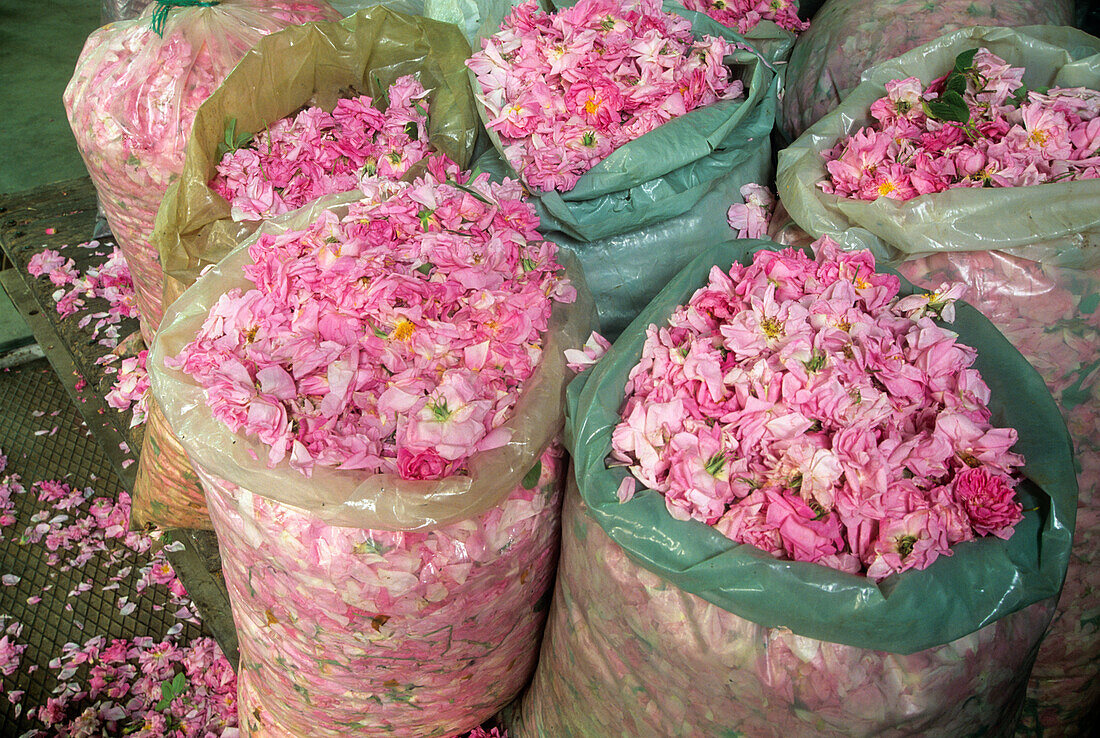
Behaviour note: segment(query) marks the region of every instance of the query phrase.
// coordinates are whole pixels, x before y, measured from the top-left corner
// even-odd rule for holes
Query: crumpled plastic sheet
[[[539,662],[533,681],[518,706],[505,713],[513,737],[698,735],[771,737],[802,736],[1011,736],[1038,643],[1055,606],[1052,599],[1043,600],[953,642],[904,656],[801,637],[784,628],[767,628],[738,617],[676,587],[631,560],[588,515],[571,476],[562,521],[562,559]]]

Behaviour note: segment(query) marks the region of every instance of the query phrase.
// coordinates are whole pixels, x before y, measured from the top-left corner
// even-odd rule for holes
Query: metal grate
[[[45,543],[20,544],[19,539],[35,513],[49,507],[30,492],[32,482],[56,478],[77,487],[92,486],[97,495],[116,499],[123,488],[46,360],[39,360],[13,369],[0,371],[0,447],[8,457],[7,474],[19,474],[28,494],[14,495],[16,524],[1,530],[5,539],[0,542],[0,572],[22,577],[17,585],[0,587],[0,612],[23,624],[23,633],[15,640],[28,646],[16,673],[2,678],[5,692],[24,690],[22,715],[18,716],[7,699],[0,699],[0,736],[16,736],[39,724],[26,718],[29,709],[44,704],[56,684],[55,673],[47,667],[50,660],[59,656],[65,642],[82,643],[100,634],[110,639],[150,636],[159,641],[176,622],[163,587],[155,584],[139,594],[135,588],[138,570],[150,560],[148,555],[135,554],[115,540],[110,543],[126,553],[125,561],[110,566],[110,550],[99,553],[82,567],[64,572],[63,564],[49,565]],[[103,591],[102,587],[125,565],[133,565],[132,573],[120,582],[117,590]],[[118,598],[125,596],[138,607],[128,618],[119,615]],[[201,635],[200,627],[185,622],[181,640],[185,641]],[[74,597],[67,596],[78,584],[91,580],[92,589]],[[50,431],[55,425],[59,428],[55,435],[34,435],[37,430]],[[31,606],[26,599],[39,595],[42,601]],[[46,414],[35,418],[34,411],[42,411]]]

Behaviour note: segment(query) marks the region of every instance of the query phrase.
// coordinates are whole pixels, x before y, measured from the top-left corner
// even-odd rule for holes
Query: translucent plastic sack
[[[519,735],[698,735],[888,734],[898,721],[908,734],[976,734],[1011,728],[1034,652],[1065,574],[1077,500],[1068,433],[1042,380],[988,320],[968,305],[958,304],[952,329],[979,352],[975,365],[990,388],[993,422],[1019,431],[1015,448],[1027,460],[1017,491],[1026,512],[1010,540],[990,538],[959,544],[925,570],[906,572],[879,583],[813,564],[778,560],[752,547],[738,544],[703,523],[672,519],[660,494],[644,488],[621,504],[616,493],[626,470],[606,466],[628,373],[639,359],[647,325],[662,322],[704,282],[712,265],[724,269],[761,248],[778,248],[768,241],[743,240],[714,247],[690,263],[631,325],[598,364],[572,383],[568,393],[566,434],[585,515],[598,525],[577,527],[575,512],[565,525],[560,601],[565,614],[556,611],[533,687],[522,703]],[[597,699],[609,704],[616,693],[621,707],[592,708]],[[713,702],[701,691],[716,683]],[[775,638],[777,653],[761,661]],[[666,631],[682,640],[665,645]],[[570,559],[573,545],[583,547],[577,559]],[[600,544],[601,529],[613,543]],[[625,659],[650,649],[654,655]],[[606,728],[592,727],[609,715]],[[598,567],[601,557],[614,566]]]
[[[1039,371],[1062,410],[1075,445],[1080,495],[1074,543],[1056,617],[1042,644],[1029,687],[1028,716],[1045,735],[1086,735],[1093,724],[1090,712],[1100,706],[1100,634],[1096,625],[1100,606],[1100,385],[1097,381],[1100,352],[1100,263],[1087,268],[1061,267],[993,250],[937,253],[901,263],[899,272],[920,286],[933,289],[948,280],[968,284],[967,300],[985,314]]]
[[[211,525],[203,491],[197,476],[191,466],[181,445],[172,432],[168,422],[155,399],[149,399],[147,414],[131,506],[131,527],[138,530],[151,525],[164,527],[210,529]]]
[[[243,736],[319,736],[374,735],[449,736],[472,729],[499,711],[525,684],[534,666],[553,581],[559,539],[560,507],[565,465],[560,445],[554,445],[536,459],[538,471],[492,507],[470,518],[429,530],[406,532],[331,526],[309,513],[271,500],[199,471],[208,494],[240,645],[238,688],[239,725]]]
[[[1025,72],[1027,86],[1060,85],[1100,88],[1100,40],[1069,28],[962,30],[869,70],[861,84],[844,102],[779,155],[779,194],[797,223],[815,236],[827,233],[851,248],[869,246],[918,284],[936,286],[948,278],[968,284],[968,299],[996,324],[1042,375],[1068,423],[1076,451],[1080,497],[1073,552],[1058,611],[1037,662],[1029,697],[1046,730],[1073,734],[1091,723],[1086,715],[1100,704],[1100,630],[1095,623],[1100,601],[1095,562],[1100,558],[1100,497],[1098,493],[1100,388],[1096,383],[1100,351],[1097,333],[1100,262],[1095,245],[1100,241],[1100,181],[1091,180],[1024,187],[949,191],[904,201],[849,202],[823,193],[813,184],[826,175],[820,152],[868,122],[867,107],[884,93],[885,81],[912,75],[930,81],[951,67],[956,53],[982,44]]]
[[[159,212],[152,241],[160,254],[167,280],[180,282],[171,291],[178,293],[191,284],[203,267],[218,261],[258,227],[258,221],[232,221],[228,202],[208,186],[220,157],[217,146],[225,140],[227,119],[236,118],[236,134],[254,133],[308,105],[331,110],[339,98],[367,94],[376,99],[400,76],[413,75],[429,92],[430,107],[428,133],[432,145],[463,167],[470,162],[479,127],[474,99],[468,85],[464,63],[469,54],[469,46],[453,26],[375,6],[343,21],[288,29],[261,40],[199,108],[178,181],[168,188]]]
[[[339,17],[323,0],[226,0],[211,6],[172,7],[175,3],[157,0],[137,19],[107,25],[89,36],[63,97],[69,121],[111,229],[128,262],[135,286],[143,336],[149,344],[163,312],[161,264],[156,251],[149,243],[157,208],[168,185],[179,176],[195,110],[261,36],[289,25]],[[160,35],[152,29],[154,12],[168,12]]]
[[[772,174],[771,149],[766,137],[755,150],[746,152],[738,165],[704,182],[693,195],[698,199],[689,210],[666,220],[623,233],[587,241],[578,240],[544,225],[540,230],[548,238],[576,254],[584,269],[587,283],[595,298],[601,333],[612,341],[665,285],[697,254],[715,244],[735,240],[735,233],[728,225],[727,212],[731,204],[744,201],[739,189],[747,183],[767,181]],[[476,168],[489,173],[496,179],[513,175],[496,150],[489,150],[476,161]]]
[[[873,65],[900,55],[945,33],[972,26],[1072,25],[1074,16],[1073,0],[874,0],[828,0],[814,16],[810,29],[800,36],[790,56],[779,113],[780,129],[792,140],[840,103],[860,82],[862,73]]]
[[[188,375],[164,366],[193,338],[213,305],[227,290],[250,286],[243,272],[252,238],[207,272],[169,308],[149,358],[151,389],[202,480],[220,546],[241,647],[241,730],[259,735],[344,735],[357,728],[371,734],[446,736],[478,725],[502,707],[524,683],[534,662],[545,608],[538,605],[553,575],[563,461],[553,445],[563,426],[563,393],[571,373],[565,365],[564,350],[581,346],[589,333],[593,306],[574,260],[564,251],[560,255],[578,295],[576,303],[556,303],[543,339],[542,358],[503,425],[511,434],[506,445],[471,456],[467,475],[428,481],[317,466],[307,478],[285,461],[269,468],[263,443],[233,432],[213,417],[200,386]],[[303,229],[326,207],[342,216],[359,194],[345,193],[265,222],[256,235]]]
[[[577,241],[590,242],[668,221],[695,208],[721,177],[736,176],[743,182],[765,180],[758,161],[770,158],[770,134],[774,123],[777,83],[773,66],[751,51],[738,51],[727,63],[732,64],[745,87],[745,97],[722,101],[693,110],[618,148],[581,177],[572,191],[561,193],[555,191],[531,193],[542,222],[542,233],[562,233]],[[696,36],[707,34],[745,44],[745,38],[704,15],[687,10],[670,0],[662,8],[691,20]],[[499,17],[484,21],[478,36],[489,35],[499,29]],[[503,157],[503,143],[495,132],[487,131],[496,151]],[[476,106],[484,121],[486,113],[483,105]],[[480,90],[476,78],[471,74],[471,85]],[[519,176],[508,166],[508,177]]]
[[[746,620],[681,589],[632,560],[591,517],[570,476],[562,522],[562,553],[547,629],[534,679],[518,707],[507,714],[512,737],[689,735],[775,737],[796,736],[1011,735],[1037,644],[1053,611],[1053,599],[1043,600],[949,643],[904,656],[802,637],[783,627],[768,628]]]
[[[827,176],[823,152],[870,122],[869,106],[885,94],[885,82],[914,76],[927,83],[951,70],[956,54],[981,45],[1014,66],[1026,68],[1022,83],[1030,89],[1042,86],[1084,86],[1100,90],[1100,39],[1070,28],[1032,27],[1017,29],[979,27],[957,31],[869,69],[862,82],[837,109],[820,120],[778,155],[777,193],[798,225],[816,237],[828,233],[846,248],[870,248],[881,261],[897,262],[906,256],[950,250],[1027,249],[1065,265],[1087,264],[1094,257],[1092,247],[1100,233],[1100,180],[1058,182],[1029,187],[958,188],[901,202],[882,197],[873,201],[852,200],[824,193],[816,184]]]

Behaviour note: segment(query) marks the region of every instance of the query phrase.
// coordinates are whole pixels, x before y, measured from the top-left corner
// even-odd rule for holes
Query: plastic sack
[[[1021,249],[1056,257],[1059,264],[1083,264],[1092,259],[1090,246],[1100,236],[1100,180],[1059,182],[1028,187],[954,189],[901,202],[883,198],[872,201],[860,201],[824,194],[816,184],[828,176],[822,152],[871,122],[868,110],[873,101],[885,95],[885,82],[915,75],[926,84],[950,70],[958,53],[981,45],[1014,66],[1025,67],[1023,82],[1030,90],[1040,86],[1085,86],[1100,90],[1100,40],[1071,28],[1031,27],[1022,29],[972,28],[954,32],[868,70],[863,81],[834,112],[822,118],[779,155],[776,183],[779,196],[798,225],[816,237],[827,233],[847,248],[870,248],[880,260],[898,261],[912,255],[949,250]]]
[[[1100,181],[1087,180],[1026,187],[956,190],[919,197],[904,203],[847,201],[823,193],[813,184],[826,175],[821,152],[868,121],[867,107],[883,93],[886,80],[913,75],[929,81],[951,67],[956,53],[983,44],[1015,66],[1026,67],[1025,84],[1100,87],[1100,40],[1069,28],[1020,28],[959,31],[868,71],[863,82],[838,109],[821,120],[779,156],[779,192],[798,224],[815,235],[828,233],[849,247],[868,246],[894,263],[915,260],[898,266],[908,278],[925,285],[952,279],[968,284],[970,298],[1038,369],[1066,417],[1076,451],[1080,497],[1073,553],[1057,615],[1039,656],[1029,697],[1046,729],[1072,733],[1091,723],[1086,715],[1100,703],[1100,632],[1095,619],[1100,607],[1100,590],[1095,563],[1100,557],[1100,497],[1098,493],[1100,389],[1095,371],[1099,356],[1096,314],[1100,264],[1095,245],[1100,241]]]
[[[103,25],[123,20],[130,20],[138,17],[147,6],[155,0],[101,0],[101,21]]]
[[[494,506],[477,515],[430,531],[394,532],[328,525],[312,514],[279,503],[199,471],[208,495],[239,640],[238,699],[239,722],[243,736],[320,736],[373,735],[448,736],[470,730],[499,711],[524,685],[533,669],[551,591],[559,541],[560,506],[565,464],[560,446],[553,445],[538,460],[537,482],[519,485]]]
[[[696,255],[713,244],[736,240],[727,222],[727,212],[731,204],[744,201],[739,189],[747,183],[767,181],[771,176],[771,149],[766,137],[738,166],[705,182],[695,195],[699,198],[690,210],[661,222],[624,233],[589,241],[581,241],[542,225],[540,232],[558,245],[575,253],[584,268],[586,281],[595,298],[601,333],[612,341],[667,283]],[[498,179],[513,175],[496,150],[489,150],[476,161],[476,168]]]
[[[510,734],[517,738],[569,736],[752,736],[756,738],[796,736],[1011,735],[1037,644],[1053,610],[1053,599],[1040,601],[952,642],[904,656],[802,637],[783,627],[769,628],[746,620],[681,589],[635,562],[593,519],[570,476],[562,519],[562,554],[546,632],[533,682],[517,707],[507,712]]]
[[[521,707],[520,735],[643,735],[688,733],[706,735],[886,734],[896,721],[913,733],[982,734],[981,727],[1011,727],[1034,652],[1062,582],[1069,553],[1077,493],[1068,438],[1055,404],[1037,374],[983,316],[967,305],[957,304],[954,330],[979,353],[975,365],[990,388],[993,423],[1016,428],[1020,438],[1014,449],[1027,459],[1017,491],[1027,512],[1009,541],[991,538],[960,544],[923,571],[910,571],[879,583],[806,562],[780,561],[750,546],[737,544],[703,523],[672,519],[660,494],[643,488],[628,502],[619,503],[616,490],[627,471],[605,466],[628,374],[638,360],[648,325],[661,323],[703,283],[713,265],[725,269],[759,249],[779,246],[761,240],[741,240],[709,249],[682,271],[629,327],[600,362],[569,385],[566,434],[585,515],[598,525],[577,527],[578,512],[564,526],[560,594],[535,680]],[[586,722],[612,713],[611,694],[621,703],[603,729]],[[604,628],[598,613],[607,613],[606,635],[576,635]],[[713,702],[700,696],[705,684],[716,684]],[[577,606],[565,599],[572,576]],[[777,640],[774,660],[760,657]],[[752,678],[731,672],[740,663]],[[729,636],[749,628],[750,638]],[[634,682],[634,669],[647,676]]]
[[[573,455],[581,493],[594,518],[632,557],[670,582],[740,616],[770,627],[783,626],[807,637],[897,653],[911,653],[942,644],[972,632],[1005,615],[1058,593],[1068,557],[1077,496],[1068,432],[1041,378],[986,318],[968,305],[958,304],[952,330],[979,354],[974,365],[992,392],[989,404],[995,426],[1016,428],[1019,439],[1013,450],[1026,458],[1017,492],[1027,512],[1010,539],[988,538],[954,545],[951,557],[942,557],[923,571],[909,571],[876,585],[872,580],[809,563],[778,560],[730,540],[714,529],[694,520],[676,521],[668,514],[661,494],[645,489],[623,504],[615,494],[626,469],[605,467],[613,427],[618,424],[626,377],[638,360],[648,325],[664,323],[675,307],[687,301],[715,265],[723,269],[763,248],[780,248],[771,242],[749,239],[713,247],[687,266],[631,325],[599,363],[572,383],[567,398],[567,442]],[[901,295],[917,291],[903,282]]]
[[[167,420],[155,399],[150,397],[131,505],[131,528],[139,529],[152,525],[164,527],[210,529],[211,524],[202,487],[177,438],[173,435]]]
[[[1074,16],[1073,0],[874,0],[828,0],[814,16],[810,29],[799,37],[790,56],[779,115],[780,128],[791,141],[840,103],[860,82],[863,71],[878,63],[898,56],[945,33],[972,26],[985,26],[1072,25]]]
[[[227,0],[211,6],[170,7],[175,4],[157,0],[138,19],[111,24],[90,34],[63,96],[69,122],[115,239],[127,259],[135,286],[142,335],[149,344],[162,315],[162,273],[157,251],[149,242],[158,205],[169,184],[179,176],[195,110],[260,37],[289,25],[338,17],[334,10],[322,0]],[[158,8],[169,11],[161,35],[152,29],[152,15]]]
[[[435,480],[404,480],[396,475],[374,474],[317,466],[308,478],[290,467],[286,460],[271,469],[266,465],[267,449],[259,440],[235,434],[210,414],[202,387],[189,375],[164,366],[165,356],[176,356],[194,338],[214,303],[232,288],[250,289],[252,285],[242,273],[242,265],[252,262],[247,248],[262,234],[300,230],[314,221],[324,208],[346,216],[346,203],[360,199],[361,193],[346,193],[323,198],[312,205],[264,222],[256,234],[209,270],[170,307],[147,361],[152,392],[195,468],[250,490],[259,491],[272,500],[303,509],[329,524],[380,529],[409,530],[436,527],[475,516],[496,504],[518,484],[563,425],[562,402],[565,386],[572,374],[565,365],[564,350],[582,346],[592,330],[593,305],[579,267],[568,252],[559,251],[561,262],[579,295],[573,304],[556,303],[544,338],[541,361],[526,383],[509,419],[501,427],[511,432],[509,443],[471,458],[468,475]]]
[[[731,60],[745,85],[745,98],[720,101],[685,114],[618,148],[582,176],[570,192],[532,192],[532,196],[542,223],[542,233],[560,232],[578,241],[588,242],[625,233],[668,220],[692,210],[720,177],[739,176],[743,182],[764,180],[758,161],[770,158],[770,133],[774,123],[777,81],[773,68],[753,51],[738,51]],[[695,35],[707,34],[744,44],[745,38],[704,15],[687,10],[673,1],[664,3],[663,10],[691,19]],[[500,137],[492,130],[487,133],[497,153],[504,156]],[[491,35],[500,25],[490,20],[482,24],[481,35]],[[483,104],[476,106],[484,121],[486,113]],[[471,71],[471,86],[481,89]],[[508,164],[508,177],[519,177]],[[643,266],[632,262],[631,269]]]
[[[464,67],[470,48],[453,26],[375,6],[339,23],[313,25],[289,29],[261,40],[199,108],[178,181],[169,187],[158,215],[152,242],[159,251],[167,278],[189,287],[203,267],[218,261],[258,227],[259,221],[232,221],[227,200],[208,187],[220,159],[217,145],[225,139],[226,119],[235,118],[237,133],[255,133],[271,123],[294,113],[304,106],[319,106],[330,111],[339,98],[366,93],[377,99],[397,78],[411,73],[430,93],[429,137],[432,145],[463,167],[469,163],[479,126]]]

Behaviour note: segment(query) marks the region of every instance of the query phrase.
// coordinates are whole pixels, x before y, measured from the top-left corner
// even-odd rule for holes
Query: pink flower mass
[[[308,476],[314,464],[399,474],[411,479],[440,478],[461,471],[467,456],[505,444],[508,435],[500,428],[539,360],[553,301],[572,302],[576,292],[561,275],[554,245],[537,237],[538,216],[522,201],[519,183],[490,184],[486,174],[472,180],[441,155],[429,160],[427,175],[411,183],[366,179],[363,200],[350,205],[343,219],[326,210],[307,230],[262,236],[248,250],[255,262],[244,270],[255,289],[230,291],[214,305],[199,334],[170,364],[194,376],[204,388],[212,413],[233,431],[255,436],[268,446],[271,466],[285,460]]]
[[[813,562],[878,579],[909,569],[924,569],[958,542],[989,534],[1007,538],[1022,515],[1013,475],[1024,459],[1011,451],[1017,432],[990,425],[989,390],[971,366],[977,354],[933,319],[951,318],[958,287],[947,285],[927,295],[897,299],[900,284],[896,276],[877,273],[870,252],[844,253],[826,236],[813,244],[816,260],[795,249],[757,251],[750,266],[735,264],[728,273],[714,267],[707,285],[673,313],[667,326],[650,325],[639,364],[629,373],[621,423],[613,430],[611,463],[628,467],[633,476],[662,495],[673,518],[701,520],[736,541],[757,546],[778,557]]]
[[[829,177],[818,184],[825,193],[868,201],[883,197],[902,201],[958,187],[1012,187],[1100,177],[1100,155],[1097,135],[1100,130],[1100,92],[1080,87],[1054,87],[1044,93],[1026,89],[1022,83],[1024,68],[1013,67],[983,48],[962,54],[953,72],[925,86],[915,77],[887,82],[887,95],[871,105],[869,114],[876,120],[824,153]]]
[[[296,209],[325,195],[357,189],[361,178],[375,176],[396,180],[431,151],[427,131],[428,102],[426,89],[412,76],[404,76],[395,81],[382,98],[389,103],[383,112],[372,105],[374,101],[367,96],[339,100],[331,114],[317,107],[307,108],[293,117],[280,120],[256,134],[249,145],[226,152],[219,163],[211,188],[230,201],[233,220],[264,219]]]
[[[797,5],[791,0],[681,0],[682,4],[690,10],[704,13],[722,24],[735,29],[744,35],[762,21],[773,21],[781,28],[794,32],[800,32],[809,28],[809,23],[799,19]]]
[[[572,190],[581,175],[624,144],[693,109],[743,95],[743,84],[731,76],[722,59],[734,49],[726,40],[709,36],[693,37],[690,21],[662,10],[659,0],[580,0],[576,5],[547,14],[531,0],[513,8],[497,34],[482,40],[482,48],[466,63],[476,76],[487,115],[486,127],[500,135],[505,157],[527,185],[542,190]]]

